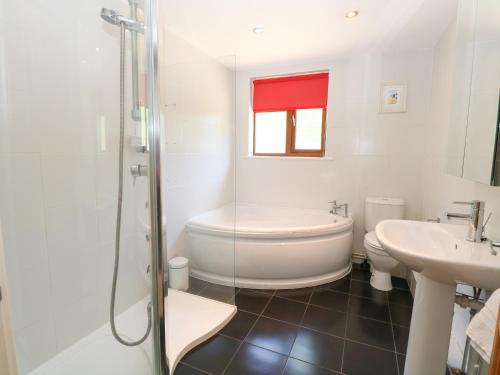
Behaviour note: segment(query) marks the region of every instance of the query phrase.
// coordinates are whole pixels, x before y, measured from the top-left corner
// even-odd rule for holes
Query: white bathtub
[[[353,235],[353,219],[331,214],[326,211],[239,205],[223,207],[192,218],[188,223],[188,254],[190,261],[192,276],[214,283],[248,288],[275,289],[287,289],[318,285],[341,278],[351,271],[351,251]]]

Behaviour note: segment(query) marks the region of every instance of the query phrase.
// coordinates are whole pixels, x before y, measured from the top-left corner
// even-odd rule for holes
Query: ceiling
[[[458,0],[245,0],[167,0],[163,3],[166,28],[213,57],[236,55],[237,69],[242,70],[331,59],[379,51],[396,51],[433,48],[447,26],[454,16]],[[345,19],[345,13],[355,8],[360,13],[355,19]],[[256,34],[251,31],[255,26],[264,28],[263,34]]]

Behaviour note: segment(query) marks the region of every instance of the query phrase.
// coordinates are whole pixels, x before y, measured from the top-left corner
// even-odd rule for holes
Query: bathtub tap
[[[346,219],[348,216],[348,203],[339,204],[338,205],[336,200],[335,200],[328,202],[333,204],[332,210],[331,208],[330,213],[336,215],[339,213],[337,211],[340,209],[344,210],[343,211],[343,215]]]

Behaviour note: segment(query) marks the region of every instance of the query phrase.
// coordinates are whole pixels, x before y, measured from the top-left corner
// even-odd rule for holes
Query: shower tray
[[[31,372],[30,375],[66,375],[70,373],[74,375],[104,375],[117,374],[124,375],[153,374],[151,337],[138,347],[128,347],[118,344],[111,335],[109,323],[108,323],[84,337]],[[228,323],[237,312],[236,306],[180,291],[169,289],[165,302],[166,322],[166,353],[171,375],[178,363],[187,352],[214,335]],[[146,327],[147,322],[144,318],[144,311],[150,299],[144,298],[116,317],[118,332],[125,338],[129,340],[140,335]]]

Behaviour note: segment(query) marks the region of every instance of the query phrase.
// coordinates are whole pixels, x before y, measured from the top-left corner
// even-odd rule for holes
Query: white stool
[[[189,287],[189,262],[187,258],[183,257],[175,257],[170,259],[168,263],[169,267],[169,284],[171,289],[181,290],[186,291]]]

